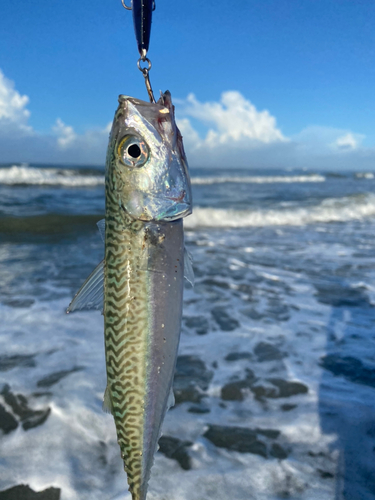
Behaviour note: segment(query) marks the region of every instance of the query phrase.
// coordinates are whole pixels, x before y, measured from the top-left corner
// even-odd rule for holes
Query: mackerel
[[[107,155],[105,187],[106,204],[104,238],[105,244],[105,257],[81,288],[69,307],[68,312],[101,304],[104,296],[104,327],[107,386],[103,405],[113,414],[120,448],[133,500],[145,500],[150,473],[166,410],[173,402],[172,385],[179,341],[182,311],[184,267],[189,268],[184,249],[184,238],[182,218],[191,213],[191,190],[187,164],[180,133],[175,123],[174,110],[170,94],[166,91],[156,103],[149,103],[121,95],[111,131]]]

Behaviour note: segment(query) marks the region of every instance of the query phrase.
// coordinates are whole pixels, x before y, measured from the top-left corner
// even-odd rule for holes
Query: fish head
[[[189,215],[192,211],[192,202],[190,178],[181,135],[175,122],[174,111],[170,93],[168,91],[161,95],[158,103],[150,103],[123,95],[119,95],[119,106],[114,118],[108,150],[106,169],[106,179],[107,189],[111,189],[118,200],[121,207],[134,219],[145,221],[173,221]]]

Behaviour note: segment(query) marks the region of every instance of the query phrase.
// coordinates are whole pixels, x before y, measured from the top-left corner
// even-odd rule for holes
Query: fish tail
[[[140,482],[137,476],[137,471],[134,470],[134,467],[128,466],[124,460],[124,471],[126,472],[127,476],[127,480],[129,488],[128,489],[132,496],[132,500],[145,500],[145,496],[146,495],[142,494],[142,490]]]

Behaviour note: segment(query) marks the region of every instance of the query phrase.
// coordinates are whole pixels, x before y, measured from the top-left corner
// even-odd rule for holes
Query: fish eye
[[[118,148],[118,155],[120,159],[123,164],[129,167],[141,167],[145,164],[148,159],[149,155],[149,149],[145,141],[140,137],[133,135],[126,135],[120,142]]]

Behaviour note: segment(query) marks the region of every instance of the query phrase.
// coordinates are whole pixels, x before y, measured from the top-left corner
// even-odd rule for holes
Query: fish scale
[[[142,243],[142,229],[134,229],[134,224],[120,212],[117,200],[107,183],[106,190],[107,194],[105,244],[104,310],[105,326],[105,340],[107,379],[120,449],[128,477],[129,488],[135,499],[141,498],[140,493],[142,478],[143,431],[146,389],[142,381],[146,381],[146,366],[147,337],[150,329],[147,307],[148,290],[146,273],[139,271],[139,253]]]

